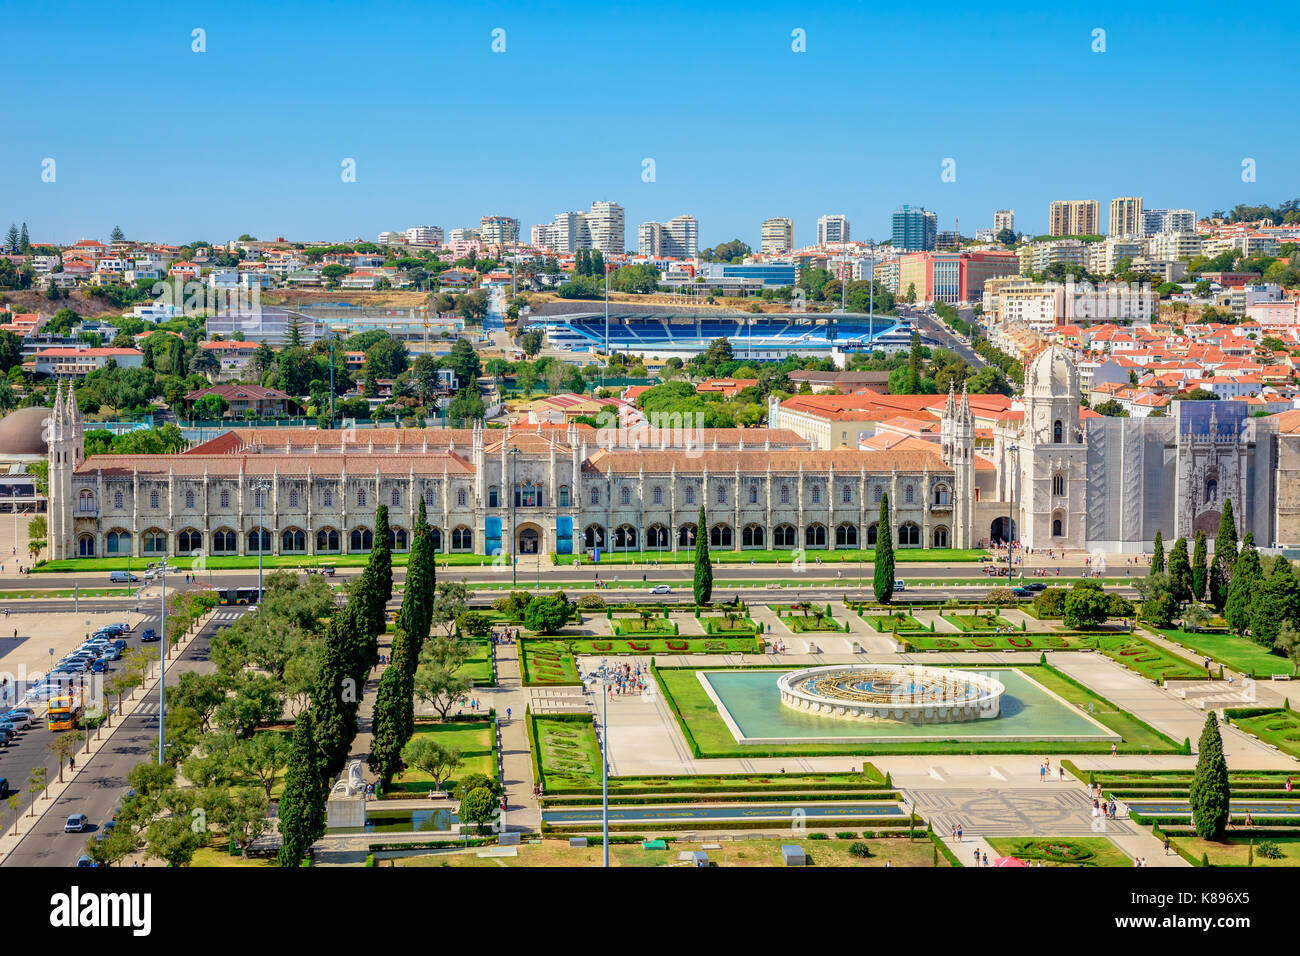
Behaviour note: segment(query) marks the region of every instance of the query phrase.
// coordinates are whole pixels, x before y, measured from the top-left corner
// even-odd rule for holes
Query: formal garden
[[[820,605],[810,602],[800,602],[793,604],[774,604],[768,606],[789,629],[796,633],[823,632],[845,632],[849,629],[846,622],[843,626],[834,618],[830,604]]]
[[[1121,867],[1132,866],[1132,860],[1105,837],[1086,837],[1056,838],[1052,837],[1010,838],[987,838],[988,844],[1001,856],[1009,856],[1017,858],[1031,866],[1041,865],[1047,867],[1071,866],[1076,867]]]
[[[427,795],[431,790],[453,791],[460,780],[472,773],[495,779],[497,775],[496,736],[494,721],[489,718],[472,718],[442,721],[416,718],[414,732],[404,751],[406,766],[383,791],[383,798],[398,798]]]

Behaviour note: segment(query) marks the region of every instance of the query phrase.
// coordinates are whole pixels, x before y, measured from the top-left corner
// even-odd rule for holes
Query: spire
[[[72,383],[69,383],[69,387],[66,398],[67,412],[68,421],[70,425],[77,426],[81,424],[81,415],[75,397],[75,389]]]
[[[955,395],[955,382],[951,381],[944,414],[946,418],[952,418],[956,412]]]
[[[961,415],[964,422],[968,424],[973,421],[973,415],[970,406],[967,386],[964,382],[961,403]]]

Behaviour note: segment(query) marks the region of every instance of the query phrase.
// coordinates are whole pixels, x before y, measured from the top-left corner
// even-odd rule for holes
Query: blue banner
[[[501,517],[486,517],[485,522],[485,554],[492,556],[502,553],[502,543],[501,539],[502,529]]]
[[[556,524],[556,553],[564,555],[573,554],[572,543],[573,520],[571,516],[558,516]]]

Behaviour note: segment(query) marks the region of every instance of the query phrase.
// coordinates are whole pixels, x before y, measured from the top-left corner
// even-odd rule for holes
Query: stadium
[[[911,326],[894,316],[869,316],[858,314],[775,314],[660,312],[610,310],[608,324],[608,341],[611,351],[648,358],[688,357],[703,351],[716,339],[728,338],[737,358],[777,361],[791,354],[826,357],[869,348],[894,349],[910,345]],[[528,326],[544,331],[550,348],[575,351],[604,351],[606,339],[605,313],[601,311],[534,316]]]

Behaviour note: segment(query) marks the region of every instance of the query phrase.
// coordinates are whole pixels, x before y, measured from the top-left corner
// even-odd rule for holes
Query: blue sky
[[[903,201],[933,209],[945,229],[959,216],[963,233],[990,224],[995,208],[1014,207],[1020,229],[1045,232],[1048,202],[1056,198],[1097,198],[1138,194],[1152,207],[1227,208],[1238,202],[1277,202],[1300,195],[1299,133],[1279,59],[1298,39],[1297,18],[1282,5],[1242,8],[1201,2],[1044,9],[1038,4],[896,6],[848,4],[373,3],[214,4],[187,14],[176,4],[61,4],[54,20],[38,4],[12,5],[5,14],[7,94],[1,106],[0,225],[26,220],[34,240],[69,241],[122,228],[132,238],[225,240],[243,233],[301,239],[366,237],[416,224],[475,225],[484,214],[516,215],[524,227],[605,198],[625,206],[631,247],[637,223],[688,212],[698,217],[703,246],[739,237],[755,245],[765,216],[792,216],[797,244],[813,238],[820,213],[845,212],[857,238],[887,236],[890,212]],[[191,52],[192,29],[206,30],[207,53]],[[1240,180],[1244,157],[1256,160],[1257,182]],[[356,183],[341,182],[343,159],[356,160]],[[56,182],[41,182],[43,159],[56,160]],[[1105,29],[1106,52],[1091,52],[1093,29]],[[940,181],[945,158],[956,160],[956,182]],[[806,53],[791,51],[794,29],[806,31]],[[490,50],[495,28],[505,29],[505,53]],[[655,159],[656,181],[642,182],[644,158]]]

